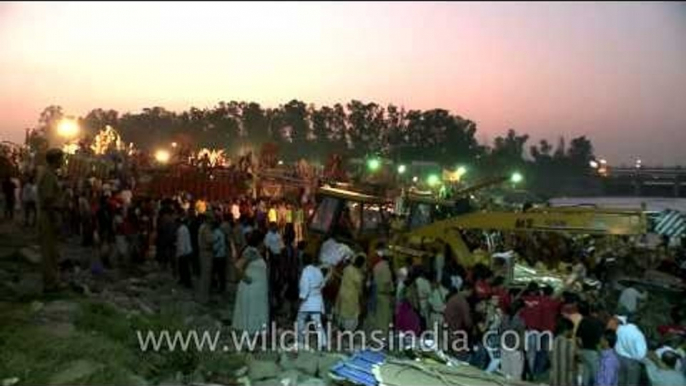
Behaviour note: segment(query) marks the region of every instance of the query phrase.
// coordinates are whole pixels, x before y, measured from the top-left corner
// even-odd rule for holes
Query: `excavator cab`
[[[310,219],[308,230],[308,240],[307,251],[316,256],[322,243],[328,238],[332,236],[348,245],[354,250],[368,252],[375,244],[374,240],[387,238],[390,230],[388,210],[390,206],[389,201],[381,197],[340,188],[322,187],[317,194],[317,206]]]

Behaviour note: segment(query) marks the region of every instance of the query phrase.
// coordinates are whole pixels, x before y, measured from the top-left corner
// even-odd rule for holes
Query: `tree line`
[[[556,146],[545,140],[527,147],[529,136],[511,129],[503,135],[496,137],[491,143],[481,144],[476,140],[477,126],[475,122],[444,109],[416,110],[390,105],[386,106],[354,100],[344,105],[339,103],[329,106],[316,106],[296,99],[277,107],[264,107],[257,103],[240,101],[220,102],[215,107],[202,109],[194,107],[177,113],[161,107],[144,108],[139,113],[127,112],[122,114],[115,110],[97,108],[78,118],[80,126],[85,133],[92,136],[107,125],[114,127],[126,142],[132,142],[140,149],[151,150],[180,139],[188,140],[192,146],[225,149],[230,155],[251,147],[256,152],[263,143],[274,143],[278,148],[280,157],[286,160],[308,159],[324,163],[329,154],[336,153],[348,158],[377,156],[386,157],[398,162],[431,161],[450,169],[463,164],[478,174],[490,175],[518,170],[527,173],[527,179],[534,185],[554,184],[562,178],[579,178],[589,175],[588,164],[594,158],[592,142],[584,136],[570,139],[568,146],[564,138],[560,137]],[[65,114],[60,106],[49,106],[41,114],[38,124],[39,131],[48,132]]]

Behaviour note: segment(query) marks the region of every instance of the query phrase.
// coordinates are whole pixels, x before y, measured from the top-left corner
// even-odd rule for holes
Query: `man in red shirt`
[[[504,278],[501,276],[499,276],[494,278],[493,282],[491,284],[491,296],[498,296],[499,306],[503,312],[507,312],[511,299],[508,289],[504,285]]]
[[[527,287],[522,298],[524,303],[524,307],[519,315],[524,321],[527,330],[526,355],[527,367],[529,376],[529,380],[533,380],[533,376],[537,375],[536,371],[536,358],[539,347],[536,347],[538,340],[538,335],[542,330],[541,324],[542,318],[542,297],[537,283],[532,281]]]
[[[548,353],[552,347],[553,336],[562,305],[562,301],[553,296],[554,290],[551,286],[547,285],[543,287],[539,305],[540,315],[539,326],[541,334],[539,339],[540,345],[539,350],[537,350],[534,370],[534,374],[540,374],[547,368],[549,361]]]

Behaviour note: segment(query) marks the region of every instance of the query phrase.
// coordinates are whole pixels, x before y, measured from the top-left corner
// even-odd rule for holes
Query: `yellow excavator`
[[[566,208],[533,208],[524,212],[495,212],[480,211],[463,214],[437,221],[427,221],[426,214],[419,209],[411,210],[406,229],[396,233],[390,248],[400,255],[419,256],[432,249],[447,244],[462,264],[468,266],[488,262],[479,260],[465,243],[464,232],[472,230],[510,232],[556,232],[570,234],[609,235],[640,235],[647,232],[647,222],[645,214],[638,210],[577,207]],[[427,225],[412,226],[425,223]]]
[[[505,181],[506,177],[497,177],[456,192],[453,199],[440,199],[410,192],[403,199],[404,214],[401,218],[393,214],[394,203],[386,197],[373,193],[356,191],[349,187],[322,187],[317,191],[318,204],[309,222],[307,252],[316,255],[319,251],[321,244],[332,235],[355,251],[368,253],[374,250],[378,242],[385,242],[393,255],[395,266],[401,266],[409,257],[418,263],[428,264],[425,258],[448,247],[459,263],[468,268],[477,264],[492,265],[491,254],[474,248],[473,237],[487,238],[489,234],[514,232],[521,234],[540,232],[568,235],[620,236],[641,235],[647,233],[647,217],[641,209],[632,210],[592,207],[533,207],[523,211],[478,210],[469,205],[469,195],[477,190]],[[531,269],[519,267],[519,271],[525,269],[529,275],[536,275]],[[509,270],[518,271],[514,263]]]

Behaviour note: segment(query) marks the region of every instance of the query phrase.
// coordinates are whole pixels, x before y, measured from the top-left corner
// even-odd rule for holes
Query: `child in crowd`
[[[600,359],[598,371],[596,375],[596,386],[617,386],[618,384],[620,362],[614,349],[617,340],[616,333],[611,330],[606,330],[600,341]]]

